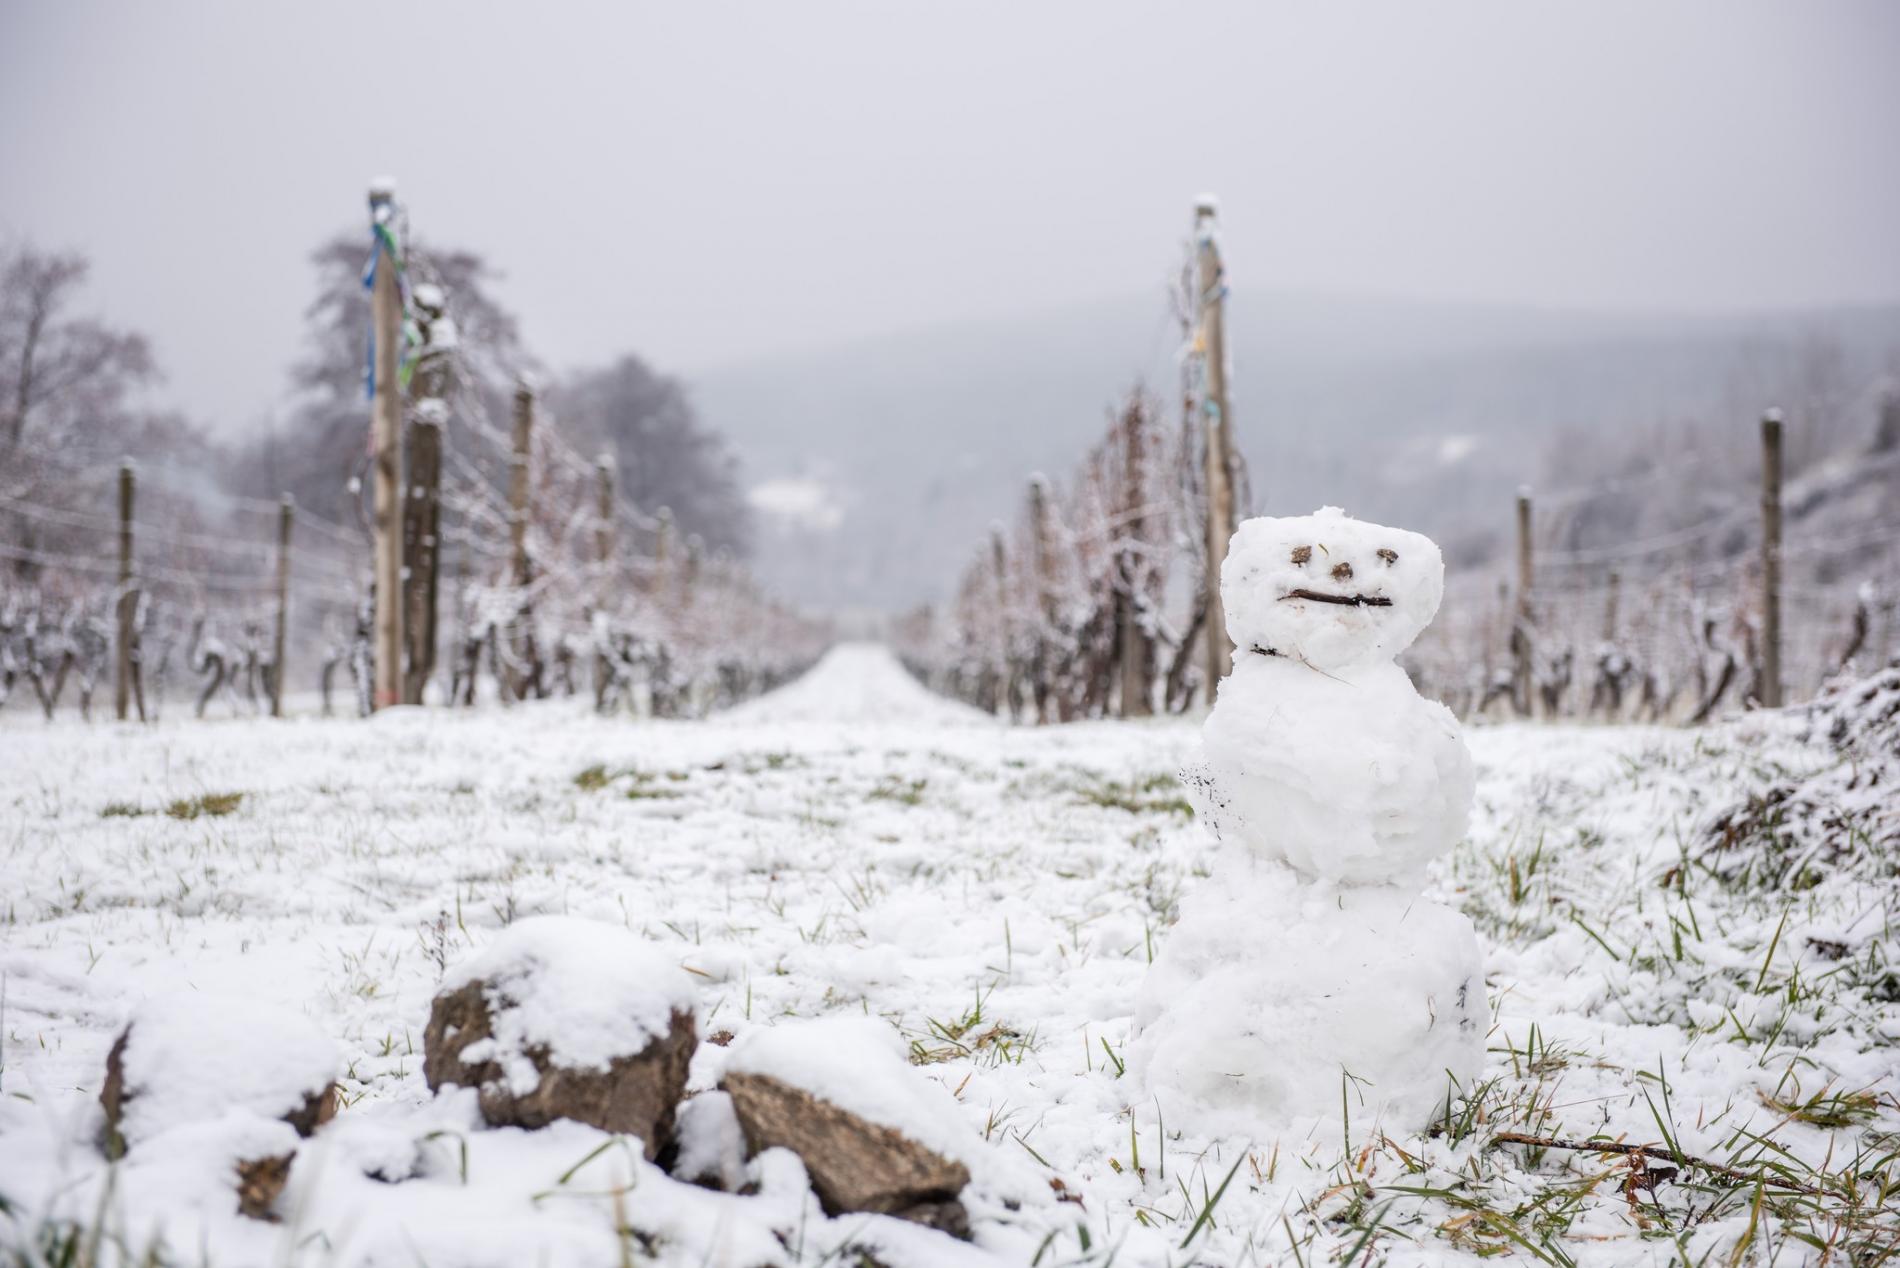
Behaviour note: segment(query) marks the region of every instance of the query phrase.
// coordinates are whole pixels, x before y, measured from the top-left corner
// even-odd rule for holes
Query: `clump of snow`
[[[728,1093],[713,1089],[691,1097],[679,1107],[675,1131],[677,1155],[671,1172],[680,1179],[711,1184],[726,1191],[736,1191],[744,1184],[746,1168],[746,1146],[743,1131]]]
[[[1428,1122],[1454,1097],[1474,1086],[1483,1061],[1487,1020],[1476,933],[1467,917],[1394,887],[1306,884],[1281,865],[1231,853],[1208,881],[1183,900],[1182,916],[1142,987],[1136,1017],[1136,1063],[1161,1101],[1165,1119],[1211,1135],[1247,1134],[1263,1141],[1304,1122],[1349,1120],[1355,1136],[1380,1124],[1394,1130]]]
[[[445,977],[441,989],[448,993],[476,981],[484,982],[493,1035],[461,1051],[466,1062],[497,1061],[512,1092],[528,1096],[540,1079],[529,1053],[544,1050],[546,1061],[563,1068],[607,1071],[613,1060],[640,1052],[671,1029],[673,1013],[692,1013],[697,1000],[691,978],[677,963],[624,928],[599,921],[567,916],[534,916],[514,922],[484,950],[456,965]]]
[[[131,1146],[182,1126],[206,1122],[237,1110],[270,1121],[303,1109],[306,1101],[327,1089],[339,1071],[337,1045],[303,1016],[251,999],[196,992],[181,992],[147,1000],[132,1012],[121,1057],[123,1109],[118,1131]]]
[[[845,1016],[785,1023],[750,1031],[734,1044],[724,1072],[760,1075],[793,1086],[873,1123],[888,1127],[946,1158],[972,1166],[981,1165],[987,1156],[946,1089],[909,1064],[905,1046],[896,1031],[878,1019]]]

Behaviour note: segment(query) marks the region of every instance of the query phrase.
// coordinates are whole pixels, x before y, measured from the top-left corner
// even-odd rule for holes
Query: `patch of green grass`
[[[590,792],[602,789],[612,782],[613,774],[604,765],[596,764],[583,770],[574,777],[574,785],[581,790]]]
[[[102,818],[133,818],[140,817],[152,813],[135,803],[114,801],[106,804],[100,812]]]
[[[189,821],[204,817],[222,817],[233,813],[239,806],[244,796],[241,792],[226,793],[206,793],[193,798],[175,800],[168,804],[165,810],[167,816],[176,820]]]
[[[907,779],[897,776],[884,776],[868,795],[871,800],[887,800],[914,807],[921,804],[928,780],[924,778]]]
[[[1181,792],[1179,782],[1173,774],[1156,773],[1141,779],[1124,782],[1111,780],[1077,786],[1073,791],[1082,802],[1104,808],[1117,809],[1133,814],[1172,814],[1187,818],[1193,818],[1194,808]]]

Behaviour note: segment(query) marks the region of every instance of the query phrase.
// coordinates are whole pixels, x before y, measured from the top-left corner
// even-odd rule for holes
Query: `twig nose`
[[[1331,576],[1336,580],[1346,580],[1352,578],[1354,574],[1350,563],[1342,561],[1331,569]]]

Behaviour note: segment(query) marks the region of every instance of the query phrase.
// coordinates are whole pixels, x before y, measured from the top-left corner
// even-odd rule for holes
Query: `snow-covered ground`
[[[1710,861],[1709,820],[1780,771],[1809,772],[1836,759],[1795,740],[1792,718],[1701,731],[1517,726],[1473,731],[1479,797],[1471,836],[1434,875],[1432,896],[1470,913],[1484,942],[1492,1016],[1486,1080],[1438,1130],[1342,1149],[1339,1135],[1209,1141],[1162,1123],[1124,1064],[1136,990],[1180,900],[1210,856],[1173,776],[1196,739],[1183,721],[1012,729],[921,692],[879,648],[840,648],[798,685],[710,723],[627,723],[562,702],[507,711],[394,710],[371,721],[299,719],[45,726],[17,709],[0,718],[0,1204],[0,1260],[168,1249],[164,1262],[477,1264],[850,1262],[849,1245],[893,1263],[1435,1263],[1489,1256],[1578,1264],[1878,1262],[1900,1239],[1900,990],[1892,868],[1803,864],[1768,881]],[[901,1033],[920,1072],[953,1092],[998,1202],[977,1207],[973,1245],[876,1217],[823,1218],[789,1155],[765,1155],[746,1196],[679,1184],[589,1127],[481,1130],[469,1093],[432,1098],[421,1074],[422,1027],[443,972],[516,917],[573,913],[630,927],[694,976],[702,1036],[829,1014],[881,1017]],[[300,1152],[273,1224],[237,1217],[228,1177],[137,1151],[110,1169],[97,1147],[106,1050],[138,1000],[184,988],[265,999],[303,1013],[342,1047],[347,1107]],[[1499,1142],[1507,1133],[1652,1143],[1729,1168],[1661,1172],[1599,1153]],[[710,1085],[726,1049],[703,1045],[693,1084]]]

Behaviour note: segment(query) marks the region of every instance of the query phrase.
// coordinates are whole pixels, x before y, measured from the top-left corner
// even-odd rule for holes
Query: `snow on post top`
[[[870,1122],[890,1128],[946,1158],[963,1162],[974,1172],[987,1158],[970,1125],[964,1122],[947,1090],[909,1064],[902,1040],[887,1023],[869,1018],[845,1016],[785,1023],[748,1032],[732,1046],[725,1072],[764,1076],[802,1090]]]
[[[184,992],[149,999],[131,1012],[122,1064],[126,1079],[122,1133],[132,1144],[179,1126],[218,1118],[233,1108],[251,1111],[266,1119],[281,1118],[302,1108],[307,1099],[321,1094],[336,1076],[340,1057],[333,1041],[302,1015],[248,998]]]
[[[623,927],[577,917],[535,916],[514,922],[484,949],[447,972],[441,989],[448,993],[478,980],[485,983],[494,1037],[464,1051],[466,1060],[498,1060],[512,1079],[517,1058],[536,1048],[546,1048],[549,1062],[566,1068],[608,1070],[613,1059],[634,1054],[669,1032],[673,1013],[692,1013],[697,1002],[691,978],[675,962]]]
[[[379,176],[372,179],[369,184],[369,196],[372,201],[386,201],[391,200],[395,197],[397,184],[395,178],[390,176]]]
[[[1324,671],[1388,661],[1405,650],[1433,619],[1442,598],[1444,567],[1439,547],[1424,535],[1353,519],[1337,507],[1327,507],[1309,516],[1249,519],[1233,535],[1220,578],[1229,636],[1243,652],[1254,650],[1298,660]]]

